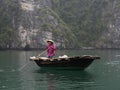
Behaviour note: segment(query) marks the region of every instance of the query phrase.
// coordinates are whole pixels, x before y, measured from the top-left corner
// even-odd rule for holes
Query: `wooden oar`
[[[38,55],[37,57],[39,57],[47,51],[48,49],[39,54]]]
[[[29,64],[29,62],[25,64],[20,68],[19,67],[19,71],[20,71]],[[48,49],[44,51],[37,56],[38,57],[39,57],[47,51]]]

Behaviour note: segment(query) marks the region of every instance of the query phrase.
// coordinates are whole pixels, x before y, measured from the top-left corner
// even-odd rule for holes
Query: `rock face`
[[[112,47],[115,48],[120,48],[120,8],[119,4],[120,6],[120,1],[119,0],[115,0],[113,4],[113,17],[114,15],[113,19],[113,23],[112,21],[110,25],[109,23],[109,27],[108,34],[110,34],[110,38],[109,36],[111,43],[110,44],[112,49]]]
[[[45,48],[46,40],[49,39],[53,39],[58,47],[65,48],[76,48],[84,46],[87,43],[89,47],[106,48],[120,48],[120,17],[120,1],[118,0],[109,1],[107,0],[89,0],[89,2],[86,0],[81,1],[81,0],[50,0],[0,0],[0,5],[3,7],[0,7],[0,49],[3,48],[26,48],[24,47],[31,48]],[[74,4],[73,12],[71,14],[71,11],[69,7]],[[62,8],[56,8],[58,3]],[[64,2],[66,6],[66,7],[62,6],[63,4]],[[61,11],[65,9],[66,9],[67,13],[65,11]],[[66,18],[62,15],[66,14]],[[78,9],[79,13],[76,11]],[[80,20],[76,20],[78,19],[78,16]],[[98,23],[101,21],[103,23]],[[100,29],[104,28],[104,30]],[[90,11],[91,9],[92,13]],[[97,33],[100,32],[100,34]],[[92,25],[95,24],[97,25]],[[73,28],[76,27],[75,29]]]
[[[49,27],[48,25],[53,24],[54,24],[54,27],[53,28],[57,27],[58,23],[57,19],[55,19],[55,18],[51,12],[50,10],[52,9],[52,5],[51,0],[22,0],[18,3],[20,3],[22,13],[21,11],[21,13],[19,25],[18,31],[19,29],[19,35],[22,46],[22,47],[26,47],[24,46],[28,45],[32,48],[42,48],[45,44],[46,39],[53,39],[52,32],[52,31]]]
[[[99,37],[97,44],[96,42],[96,47],[103,48],[120,48],[120,8],[119,4],[120,6],[120,1],[119,0],[116,0],[112,1],[110,5],[108,7],[109,10],[106,12],[110,12],[112,17],[110,17],[106,25],[107,26],[107,30],[104,32],[103,33],[100,38]]]
[[[66,47],[65,44],[65,42],[68,42],[67,37],[65,41],[65,37],[63,37],[63,33],[61,32],[67,32],[68,28],[62,27],[64,26],[64,22],[61,21],[57,15],[52,9],[52,1],[50,0],[21,0],[19,1],[21,12],[21,14],[19,16],[20,19],[18,27],[19,35],[22,47],[26,47],[24,46],[28,45],[32,48],[43,48],[45,46],[46,40],[47,39],[51,39],[55,40],[58,46],[62,46]],[[54,36],[52,35],[55,34]],[[58,36],[59,33],[59,38]]]
[[[59,11],[63,14],[61,16],[63,17],[64,21],[71,25],[72,27],[72,28],[76,29],[77,33],[75,31],[75,34],[82,44],[84,44],[83,47],[88,44],[88,47],[91,46],[99,48],[120,48],[120,0],[73,0],[58,0],[62,2],[61,7]],[[70,21],[70,19],[75,20],[74,22]],[[62,7],[62,11],[61,9]],[[75,26],[72,26],[73,25]],[[80,36],[77,36],[78,35]]]

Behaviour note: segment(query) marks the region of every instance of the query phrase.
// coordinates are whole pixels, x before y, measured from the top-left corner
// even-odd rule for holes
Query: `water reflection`
[[[63,89],[68,90],[73,89],[77,90],[77,89],[81,90],[80,89],[84,90],[83,89],[87,90],[88,87],[89,89],[94,87],[95,86],[94,75],[93,75],[90,73],[86,71],[82,71],[75,69],[76,70],[68,69],[70,70],[62,69],[52,69],[46,68],[42,68],[40,69],[35,71],[35,73],[37,73],[35,77],[36,82],[38,82],[39,83],[44,81],[45,79],[46,81],[47,90],[59,90]],[[39,78],[38,75],[42,75],[43,77],[44,78]]]
[[[35,51],[36,52],[14,51],[10,51],[0,52],[0,90],[63,90],[61,89],[66,90],[120,90],[120,85],[119,87],[120,79],[120,52],[119,50],[113,51],[115,50],[99,50],[101,51],[96,50],[88,51],[90,50],[85,51],[79,50],[81,51],[59,51],[58,54],[59,55],[67,54],[68,56],[80,55],[84,54],[87,55],[91,54],[100,56],[101,58],[100,60],[96,60],[85,70],[87,71],[81,71],[78,69],[68,69],[60,68],[56,69],[55,67],[53,68],[41,68],[37,66],[34,62],[30,62],[29,61],[29,56],[37,55],[37,53],[40,53]],[[20,69],[27,63],[29,62],[29,64],[27,64],[24,68]]]

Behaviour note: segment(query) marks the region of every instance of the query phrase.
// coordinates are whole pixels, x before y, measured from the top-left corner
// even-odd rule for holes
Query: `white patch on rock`
[[[44,35],[47,37],[43,38],[44,43],[46,43],[47,39],[51,39],[52,41],[52,32],[44,32]]]
[[[45,32],[45,34],[46,38],[51,39],[52,39],[52,32]]]
[[[21,2],[21,8],[26,11],[34,11],[34,5],[33,5],[30,3],[25,3]]]
[[[38,29],[34,29],[31,31],[31,35],[37,36],[35,35],[37,35],[39,30]]]
[[[25,47],[26,43],[27,32],[28,31],[24,29],[23,26],[20,26],[19,29],[19,35],[22,43],[22,47]]]

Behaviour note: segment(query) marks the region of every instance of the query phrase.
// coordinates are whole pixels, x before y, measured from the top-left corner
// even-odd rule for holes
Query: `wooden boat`
[[[43,57],[35,58],[37,57],[31,58],[30,59],[31,61],[35,61],[36,64],[41,67],[77,67],[81,69],[85,69],[86,68],[96,59],[100,59],[100,57],[96,56],[87,55],[83,55],[83,56],[68,57],[59,58],[55,58],[51,59]]]

